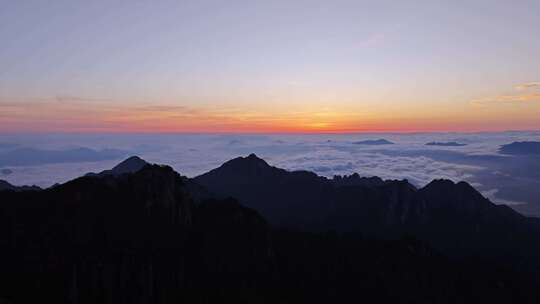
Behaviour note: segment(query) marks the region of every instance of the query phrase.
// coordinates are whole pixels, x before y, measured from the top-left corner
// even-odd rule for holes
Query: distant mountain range
[[[404,180],[383,180],[377,177],[366,178],[356,174],[328,179],[307,171],[292,172],[273,167],[253,154],[228,161],[218,168],[192,179],[181,176],[170,167],[149,164],[137,157],[131,157],[110,170],[87,175],[45,190],[7,189],[0,191],[0,296],[7,303],[34,303],[41,301],[60,303],[207,303],[215,302],[280,303],[375,302],[382,303],[539,303],[540,227],[538,219],[525,217],[505,206],[494,205],[467,183],[437,179],[419,190]]]
[[[524,141],[520,142],[513,142],[513,143],[501,146],[499,152],[503,154],[520,155],[540,155],[540,142],[530,141]]]
[[[360,145],[385,145],[394,144],[394,143],[385,139],[379,139],[377,140],[368,140],[353,142],[353,144]]]
[[[466,144],[455,142],[429,142],[425,144],[429,146],[440,146],[453,147],[466,146]]]

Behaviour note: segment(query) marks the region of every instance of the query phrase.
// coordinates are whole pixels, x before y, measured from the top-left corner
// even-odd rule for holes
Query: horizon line
[[[248,131],[244,132],[240,131],[151,131],[100,131],[53,131],[49,132],[45,131],[17,132],[4,132],[0,131],[0,136],[15,135],[102,135],[149,135],[153,134],[158,135],[336,135],[359,134],[438,134],[449,133],[466,134],[489,133],[501,133],[524,132],[540,132],[540,129],[508,129],[506,130],[469,130],[465,131],[447,130],[433,130],[429,131],[423,130],[418,130],[414,131],[410,130],[399,131],[395,130],[373,130],[369,131],[365,130],[328,131]]]

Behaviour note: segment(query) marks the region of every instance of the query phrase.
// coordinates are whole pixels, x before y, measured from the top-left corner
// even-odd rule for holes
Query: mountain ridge
[[[335,233],[331,229],[321,232],[274,228],[258,211],[244,206],[233,198],[212,198],[194,201],[188,182],[193,182],[174,171],[171,167],[148,164],[134,172],[114,175],[84,176],[42,191],[0,192],[0,274],[0,297],[16,303],[33,303],[40,301],[79,303],[216,303],[226,301],[254,303],[327,303],[331,301],[345,302],[353,300],[383,303],[477,303],[478,297],[493,303],[534,303],[540,298],[534,280],[528,273],[509,267],[504,263],[487,259],[450,259],[424,242],[409,237],[394,240],[366,239],[360,235]],[[382,182],[377,179],[364,180],[353,175],[347,183],[332,186],[355,194],[370,195],[375,187],[383,187],[388,193],[387,200],[396,195],[402,200],[407,200],[405,194],[418,191],[405,181]],[[310,189],[321,178],[305,172],[290,175],[287,171],[275,168],[286,182],[302,183],[309,178],[306,189]],[[233,172],[246,161],[255,168],[251,178],[261,175],[257,168],[268,171],[269,165],[253,157],[240,159],[225,166]],[[471,190],[466,186],[437,180],[431,187],[449,188],[458,187],[465,193]]]
[[[308,230],[292,227],[276,228],[265,214],[232,198],[195,196],[206,190],[194,180],[183,177],[170,167],[148,164],[132,172],[81,177],[42,191],[0,192],[0,289],[0,298],[17,303],[33,303],[40,301],[79,303],[204,303],[229,301],[255,303],[323,303],[355,300],[382,303],[477,303],[479,298],[494,303],[536,303],[540,298],[534,263],[528,263],[526,271],[519,267],[520,260],[516,258],[510,262],[485,253],[478,258],[474,248],[493,243],[463,243],[469,254],[459,259],[446,257],[451,251],[434,242],[435,248],[423,240],[427,235],[418,234],[418,239],[403,236],[391,239],[366,238],[364,233],[340,233],[323,221],[316,222],[321,229]],[[291,172],[271,166],[254,155],[224,163],[225,172],[241,176],[221,182],[246,182],[240,187],[260,187],[260,175],[268,182],[269,191],[257,194],[276,198],[286,190],[301,189],[291,198],[307,204],[298,206],[319,208],[301,197],[304,191],[319,190],[310,199],[326,193],[337,196],[325,205],[341,204],[334,215],[343,223],[349,217],[369,223],[383,221],[388,229],[402,214],[420,212],[422,203],[412,210],[405,210],[422,189],[426,192],[421,198],[429,200],[434,191],[441,198],[448,198],[447,191],[456,191],[456,197],[468,197],[476,191],[469,184],[440,180],[433,181],[428,188],[416,189],[406,181],[383,181],[377,178],[362,178],[358,175],[329,179],[307,172]],[[450,229],[428,231],[438,237],[450,240],[454,249],[461,246],[452,235],[456,226]],[[508,245],[506,237],[495,230],[489,232],[499,240],[499,247]],[[475,232],[466,222],[449,221],[452,226],[458,222],[467,233]],[[356,207],[367,204],[369,214],[358,213]],[[537,251],[531,245],[529,253],[538,261]],[[377,209],[377,203],[387,202],[387,209]],[[300,188],[287,188],[288,182]],[[452,201],[440,201],[443,207]],[[372,198],[359,202],[358,197]],[[290,207],[278,211],[291,212]],[[520,236],[511,230],[510,236]],[[497,216],[495,224],[502,224]]]
[[[253,154],[246,158],[239,157],[192,180],[222,197],[235,197],[243,205],[258,211],[266,217],[273,226],[317,231],[329,229],[344,233],[353,232],[377,238],[396,238],[410,234],[432,243],[445,252],[457,256],[470,253],[495,255],[500,257],[508,254],[512,250],[521,250],[534,242],[539,225],[537,220],[527,218],[506,206],[495,205],[468,183],[437,179],[418,189],[405,180],[382,180],[378,178],[361,178],[358,174],[345,177],[325,178],[310,172],[298,171],[289,171],[271,166]],[[504,242],[506,247],[487,252],[484,248],[499,248],[498,242]],[[520,236],[514,240],[513,233]],[[538,246],[530,245],[540,252]],[[442,234],[448,235],[443,238],[438,238]]]
[[[34,185],[30,186],[25,185],[23,186],[17,186],[13,185],[8,182],[4,180],[0,180],[0,191],[8,191],[6,190],[13,191],[18,191],[16,192],[23,191],[36,191],[43,190],[39,187]]]

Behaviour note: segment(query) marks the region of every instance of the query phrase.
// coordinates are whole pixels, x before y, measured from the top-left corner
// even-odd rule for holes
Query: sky
[[[174,133],[178,132],[199,133],[304,133],[458,131],[540,130],[540,1],[318,1],[29,1],[0,0],[0,133]]]

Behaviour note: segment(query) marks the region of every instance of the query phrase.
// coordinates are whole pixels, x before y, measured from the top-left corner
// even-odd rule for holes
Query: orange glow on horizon
[[[290,109],[286,112],[275,109],[211,108],[168,105],[122,105],[96,101],[83,103],[74,101],[68,102],[53,100],[36,100],[29,102],[0,103],[0,133],[194,133],[295,133],[304,134],[379,132],[395,132],[400,133],[423,132],[466,132],[520,130],[540,130],[540,107],[523,104],[514,105],[502,104],[495,107],[483,104],[473,103],[466,107],[439,107],[437,113],[426,107],[405,107],[382,105],[377,108],[370,109],[359,107],[312,107],[308,110]]]

